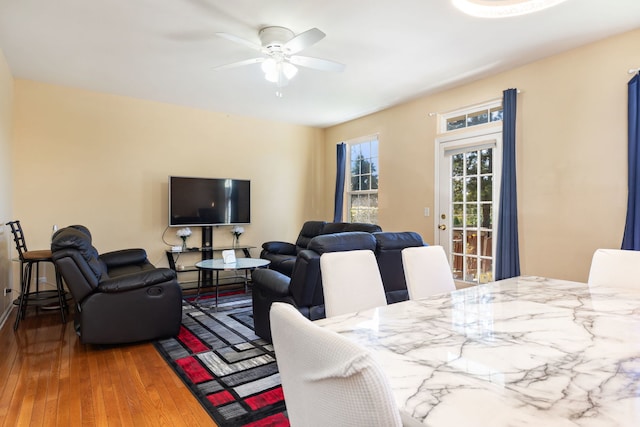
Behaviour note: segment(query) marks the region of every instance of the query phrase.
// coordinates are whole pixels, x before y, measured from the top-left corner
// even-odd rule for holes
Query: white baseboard
[[[11,303],[7,308],[0,316],[0,329],[2,329],[8,318],[11,311],[14,307],[13,303],[12,305]]]

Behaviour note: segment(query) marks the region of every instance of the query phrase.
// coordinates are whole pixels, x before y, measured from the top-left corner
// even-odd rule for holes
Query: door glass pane
[[[463,165],[464,156],[461,152],[461,154],[457,154],[453,156],[452,157],[452,176],[456,177],[461,176],[464,174]]]
[[[478,182],[477,177],[469,177],[471,178],[466,178],[466,201],[469,202],[474,202],[478,200],[477,188]]]
[[[461,280],[482,283],[492,280],[493,256],[492,246],[493,226],[494,179],[493,174],[493,147],[479,150],[471,149],[463,153],[458,153],[451,156],[451,185],[450,214],[451,238],[450,245],[452,270],[456,279]]]
[[[481,203],[480,206],[480,226],[483,228],[489,228],[489,229],[493,228],[492,213],[493,207],[491,203]]]
[[[464,257],[459,255],[454,255],[453,257],[452,270],[454,279],[459,280],[463,280],[463,267]]]
[[[480,245],[480,255],[484,257],[492,257],[492,231],[482,231],[480,234],[481,238]]]
[[[471,282],[477,281],[477,257],[466,257],[466,262],[464,276],[464,280]]]
[[[477,254],[477,233],[473,232],[468,232],[467,234],[466,249],[465,253],[468,254],[473,254],[471,255]]]
[[[485,174],[492,173],[492,156],[493,150],[491,149],[484,149],[480,151],[481,155],[481,169],[480,173]]]
[[[463,204],[461,203],[455,203],[452,210],[453,214],[452,221],[453,227],[461,227],[463,224],[464,217],[463,208]]]
[[[493,199],[492,189],[493,183],[493,177],[490,175],[486,175],[481,177],[481,194],[480,201],[492,201]]]
[[[478,209],[477,204],[473,203],[474,204],[467,203],[466,206],[466,226],[475,228],[478,227]]]
[[[477,175],[478,173],[478,153],[475,151],[471,152],[466,153],[466,171],[467,175]]]
[[[489,259],[481,259],[480,263],[481,269],[479,279],[479,283],[487,283],[493,281],[493,277],[492,270],[493,261],[490,257]]]
[[[453,179],[452,184],[452,201],[455,202],[462,202],[464,201],[463,184],[462,178],[458,178],[460,179]]]

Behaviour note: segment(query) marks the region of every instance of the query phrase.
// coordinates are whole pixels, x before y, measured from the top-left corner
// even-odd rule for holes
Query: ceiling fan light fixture
[[[278,81],[278,65],[273,58],[269,58],[262,62],[261,68],[265,75],[266,80],[274,83]]]
[[[471,16],[483,18],[503,18],[524,15],[546,9],[557,5],[567,0],[452,0],[452,4],[461,11]]]
[[[294,77],[295,77],[298,71],[297,67],[296,67],[292,64],[288,62],[283,62],[281,63],[282,69],[282,71],[287,79],[290,80]]]
[[[273,58],[269,58],[262,62],[261,68],[265,75],[265,79],[270,82],[277,83],[282,82],[283,79],[287,81],[293,79],[299,70],[292,64],[283,60],[279,61]]]

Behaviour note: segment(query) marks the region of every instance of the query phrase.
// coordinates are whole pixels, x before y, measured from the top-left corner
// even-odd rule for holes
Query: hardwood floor
[[[216,426],[214,422],[150,343],[121,346],[101,347],[81,344],[75,333],[72,319],[62,325],[58,311],[29,311],[16,332],[12,329],[16,313],[15,308],[0,331],[0,426],[7,426],[184,426]]]

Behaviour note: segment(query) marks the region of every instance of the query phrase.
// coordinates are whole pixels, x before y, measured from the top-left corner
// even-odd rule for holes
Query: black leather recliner
[[[346,232],[318,236],[310,240],[307,250],[301,250],[296,258],[293,272],[290,278],[280,272],[269,269],[259,269],[252,272],[253,291],[252,289],[254,327],[257,335],[271,342],[269,312],[272,302],[285,302],[293,305],[304,315],[311,320],[325,318],[324,300],[319,260],[322,253],[366,249],[374,251],[377,257],[385,291],[389,303],[406,300],[408,296],[400,252],[404,247],[425,245],[417,232],[378,232],[373,234],[365,232]]]
[[[421,246],[425,245],[420,234],[413,232],[381,232],[372,234],[376,240],[376,248],[375,253],[385,290],[387,301],[390,304],[408,299],[408,294],[402,261],[401,252],[403,248]]]
[[[57,231],[52,238],[52,257],[60,273],[76,302],[76,329],[82,343],[103,344],[129,343],[173,336],[178,334],[181,322],[182,310],[182,292],[173,270],[166,268],[156,268],[148,261],[145,249],[129,249],[99,254],[92,244],[91,234],[85,226],[70,226]]]
[[[297,254],[308,247],[309,242],[315,237],[324,234],[329,234],[345,232],[353,232],[358,231],[371,233],[381,231],[381,229],[377,224],[361,223],[355,223],[315,221],[307,221],[303,225],[295,244],[281,241],[274,241],[266,242],[262,245],[261,258],[271,261],[269,268],[280,272],[290,277],[292,274]]]

